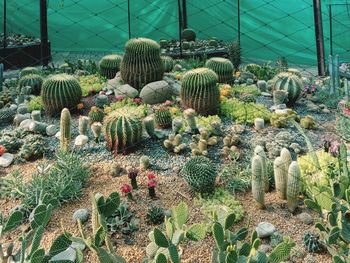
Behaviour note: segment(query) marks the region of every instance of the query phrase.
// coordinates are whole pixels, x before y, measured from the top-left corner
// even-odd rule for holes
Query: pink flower
[[[117,95],[116,98],[117,101],[121,101],[125,99],[125,96],[121,95]]]
[[[169,106],[170,106],[174,103],[172,101],[168,100],[167,99],[164,103],[164,105]]]
[[[152,188],[156,187],[157,183],[155,180],[150,180],[148,183],[148,187],[151,188]]]
[[[156,177],[153,172],[148,172],[147,175],[148,179],[151,180],[155,179]]]
[[[125,185],[122,185],[121,189],[122,193],[127,194],[131,192],[132,190],[132,189],[131,185],[127,184],[123,184]]]
[[[344,107],[343,110],[343,114],[347,116],[349,116],[350,114],[350,110],[349,109]]]
[[[2,145],[0,145],[0,156],[1,156],[6,152],[6,148]]]
[[[134,103],[139,105],[140,104],[142,103],[142,99],[140,98],[134,98],[133,101]]]

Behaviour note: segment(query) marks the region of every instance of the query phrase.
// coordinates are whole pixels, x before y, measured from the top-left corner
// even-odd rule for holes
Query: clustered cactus
[[[222,153],[224,157],[229,157],[231,153],[235,152],[236,154],[237,152],[237,146],[240,144],[241,140],[239,135],[235,134],[233,135],[228,135],[223,138],[223,142],[224,146],[222,150]]]
[[[207,147],[210,146],[216,145],[218,140],[217,137],[218,136],[210,136],[209,132],[207,130],[203,129],[204,130],[201,130],[199,135],[193,135],[192,138],[195,141],[191,143],[190,146],[192,153],[193,156],[201,156],[199,155],[207,156],[208,154]]]
[[[221,83],[231,83],[233,78],[234,67],[231,61],[227,59],[219,57],[215,57],[208,60],[205,65],[208,68],[214,71],[218,76],[218,82]]]
[[[169,135],[168,139],[165,140],[164,143],[163,142],[165,148],[174,152],[175,153],[179,153],[185,149],[186,147],[186,145],[185,144],[181,142],[182,138],[183,137],[179,134],[175,135],[171,134],[172,135]]]
[[[43,83],[43,79],[40,75],[36,74],[30,74],[23,76],[19,81],[19,87],[23,87],[30,86],[32,94],[36,95],[40,95],[41,89]]]
[[[45,80],[42,86],[42,91],[41,95],[44,106],[46,112],[52,115],[56,114],[62,110],[62,109],[67,108],[70,110],[75,109],[79,102],[82,96],[82,91],[78,81],[72,76],[65,74],[57,74],[59,75],[54,75]]]
[[[287,92],[288,94],[287,99],[288,97],[287,105],[289,106],[293,106],[296,101],[300,98],[301,93],[303,89],[303,83],[299,76],[298,75],[291,73],[285,72],[283,72],[279,74],[275,76],[276,77],[272,80],[273,86],[273,90],[283,90]]]
[[[45,149],[43,137],[39,135],[29,135],[25,137],[24,142],[20,150],[19,155],[22,158],[27,161],[32,160],[34,160],[42,157],[44,153]]]
[[[135,38],[128,41],[125,46],[125,54],[123,57],[121,64],[121,76],[124,81],[136,89],[140,90],[143,86],[151,82],[157,81],[162,79],[164,71],[163,64],[160,55],[160,46],[154,41],[150,39],[144,38]]]
[[[111,54],[113,55],[108,55],[103,57],[100,62],[99,64],[100,70],[100,74],[104,77],[108,79],[113,79],[116,75],[120,68],[120,64],[122,60],[122,57],[116,54]]]

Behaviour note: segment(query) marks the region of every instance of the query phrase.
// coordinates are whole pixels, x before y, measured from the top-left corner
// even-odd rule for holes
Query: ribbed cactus
[[[170,128],[172,125],[172,116],[169,109],[167,108],[161,108],[157,110],[156,109],[155,116],[155,122],[158,127],[166,129],[166,128]]]
[[[259,155],[261,157],[262,167],[262,175],[263,177],[265,193],[269,191],[269,179],[267,171],[267,157],[263,147],[259,145],[255,147],[254,152],[255,155]]]
[[[182,31],[181,36],[183,41],[195,41],[196,39],[196,34],[194,30],[190,28],[187,28]]]
[[[162,79],[164,71],[163,64],[160,55],[160,46],[154,41],[150,39],[144,38],[136,38],[128,41],[125,46],[125,54],[122,60],[121,65],[121,76],[124,81],[133,87],[139,90],[145,85],[151,82],[157,81]]]
[[[198,68],[193,70],[188,71],[183,77],[182,81],[182,85],[180,95],[182,103],[185,108],[191,108],[195,110],[198,114],[206,116],[216,114],[218,110],[220,102],[220,94],[217,83],[218,82],[218,78],[217,74],[213,71],[209,69],[205,68]]]
[[[39,69],[38,69],[34,67],[26,67],[22,69],[20,73],[20,78],[21,78],[26,75],[33,74],[38,74],[40,73]]]
[[[19,87],[23,87],[30,86],[31,88],[31,93],[35,95],[40,95],[41,89],[43,83],[43,79],[40,75],[36,74],[30,74],[23,76],[19,81]]]
[[[301,174],[299,166],[297,162],[293,161],[289,167],[288,171],[287,192],[287,201],[288,209],[292,212],[294,212],[297,206],[300,187]]]
[[[71,116],[69,110],[66,108],[64,108],[61,113],[60,126],[60,146],[61,150],[66,151],[68,152],[71,139]]]
[[[82,91],[78,81],[72,76],[65,74],[58,74],[52,76],[45,80],[42,86],[42,98],[45,110],[50,114],[55,114],[59,112],[64,108],[75,109],[80,100],[82,96]]]
[[[103,125],[99,122],[94,122],[91,126],[91,130],[95,139],[95,142],[99,142],[100,137],[102,132]]]
[[[164,71],[167,72],[171,72],[174,66],[174,60],[169,56],[161,56],[162,64],[163,62]]]
[[[252,159],[252,191],[253,197],[257,204],[260,209],[264,209],[265,207],[265,187],[263,175],[263,170],[262,157],[258,155],[255,155]]]
[[[285,172],[285,164],[281,157],[277,157],[274,162],[274,174],[276,190],[281,199],[286,199],[287,182],[287,178],[288,174],[289,173]]]
[[[287,105],[290,106],[294,105],[294,103],[298,100],[303,89],[303,83],[302,81],[297,75],[290,73],[283,72],[274,77],[272,81],[273,85],[273,90],[283,90],[287,92],[288,94],[288,98]]]
[[[84,116],[80,116],[79,119],[79,125],[78,127],[80,136],[81,135],[87,135],[87,132],[89,124],[90,121],[88,117]]]
[[[11,108],[3,108],[1,109],[0,110],[0,123],[12,122],[16,114],[16,111]]]
[[[213,164],[208,158],[201,156],[197,156],[187,161],[183,168],[184,177],[187,182],[192,188],[195,192],[204,193],[210,193],[214,192],[215,188],[215,182],[217,174],[216,168]]]
[[[103,110],[95,106],[93,106],[93,108],[92,106],[88,115],[89,119],[90,119],[90,123],[98,122],[102,122],[105,115]]]
[[[115,154],[120,153],[126,153],[128,149],[134,146],[141,140],[142,132],[142,124],[138,117],[134,116],[130,116],[124,112],[115,111],[110,114],[105,118],[104,125],[104,129],[105,138],[107,142],[107,148]]]
[[[120,64],[122,60],[122,57],[118,55],[114,54],[110,55],[108,55],[103,57],[100,62],[99,64],[100,70],[100,74],[104,77],[108,79],[113,79],[116,75],[116,74],[120,69]]]
[[[146,131],[148,135],[152,138],[153,138],[155,134],[154,135],[155,129],[155,122],[153,117],[151,116],[147,116],[149,117],[144,118],[143,123]]]
[[[208,60],[205,65],[208,68],[212,70],[218,75],[218,79],[219,83],[228,83],[232,82],[233,77],[234,67],[231,61],[227,59],[219,57],[215,57]]]
[[[108,96],[106,95],[98,95],[95,100],[95,105],[100,108],[103,109],[104,107],[104,106],[108,105],[109,101]]]

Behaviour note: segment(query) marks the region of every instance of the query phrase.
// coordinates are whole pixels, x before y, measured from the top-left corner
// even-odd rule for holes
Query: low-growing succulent
[[[318,234],[311,234],[313,233],[306,232],[305,234],[304,232],[303,241],[304,245],[307,251],[314,253],[316,252],[320,252],[322,248],[321,246],[320,239],[319,241],[320,237]]]
[[[46,146],[45,148],[43,137],[40,135],[28,135],[24,140],[23,146],[21,148],[19,154],[20,157],[27,161],[32,160],[34,160],[43,157],[45,150]]]

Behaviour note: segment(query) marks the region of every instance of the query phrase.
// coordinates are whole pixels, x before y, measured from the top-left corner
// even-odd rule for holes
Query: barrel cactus
[[[11,108],[3,108],[1,109],[0,110],[0,123],[12,122],[16,114],[16,111]]]
[[[227,59],[219,57],[215,57],[208,60],[205,65],[208,68],[212,70],[217,74],[219,79],[219,83],[229,83],[232,81],[233,77],[234,67],[231,61]]]
[[[283,90],[287,92],[288,92],[288,98],[287,105],[289,106],[293,106],[294,104],[299,98],[303,89],[303,83],[301,79],[298,75],[291,73],[285,72],[283,72],[277,75],[276,75],[272,81],[273,85],[273,90]]]
[[[82,96],[82,91],[78,81],[72,76],[65,74],[58,74],[52,76],[45,80],[42,86],[42,91],[41,95],[45,110],[50,114],[56,114],[64,108],[75,109],[79,102]]]
[[[215,188],[215,182],[217,174],[215,167],[211,161],[207,158],[203,156],[197,156],[187,161],[183,168],[184,177],[187,182],[195,192],[202,193],[210,193],[214,192]]]
[[[161,56],[162,64],[163,62],[164,71],[167,72],[171,72],[174,66],[174,60],[169,56]]]
[[[264,209],[265,207],[265,185],[263,175],[263,170],[262,157],[258,155],[255,155],[252,159],[252,191],[253,197],[257,204],[260,209]]]
[[[121,65],[121,76],[124,81],[136,89],[140,90],[143,86],[151,82],[157,81],[162,79],[164,71],[163,64],[160,55],[160,46],[154,41],[150,39],[144,38],[135,38],[128,41],[125,46],[125,54],[122,60]]]
[[[288,173],[287,190],[287,201],[288,209],[292,212],[294,212],[297,206],[300,187],[301,174],[299,166],[297,162],[293,161],[289,167]]]
[[[322,246],[320,242],[320,237],[318,234],[314,234],[307,232],[305,233],[304,234],[303,239],[304,247],[305,247],[307,251],[312,252],[312,253],[319,252],[322,250]]]
[[[39,69],[38,69],[34,67],[26,67],[22,69],[20,73],[20,78],[21,78],[26,75],[33,74],[38,74],[40,73]]]
[[[155,123],[156,123],[158,127],[166,129],[166,128],[170,128],[172,125],[172,116],[169,109],[167,108],[161,108],[157,110],[156,109],[155,116]]]
[[[104,111],[101,109],[95,106],[93,106],[93,108],[92,106],[88,115],[89,119],[90,119],[90,123],[98,122],[102,122],[104,117]]]
[[[181,34],[182,40],[189,41],[195,41],[196,39],[196,34],[194,30],[190,28],[187,28],[183,30]]]
[[[30,86],[31,88],[31,93],[35,95],[40,95],[41,89],[43,83],[43,79],[40,75],[36,74],[30,74],[23,76],[19,81],[19,86],[21,87]]]
[[[104,130],[105,138],[107,142],[107,148],[115,154],[120,153],[126,153],[129,149],[137,144],[141,140],[142,134],[142,124],[139,118],[135,116],[133,116],[121,111],[114,111],[105,118],[103,130]]]
[[[100,62],[99,64],[100,70],[100,74],[104,77],[108,79],[113,79],[116,75],[116,74],[120,69],[120,64],[122,60],[122,57],[118,55],[114,54],[110,55],[108,55],[103,57]]]
[[[71,116],[69,110],[66,108],[64,108],[61,113],[60,126],[60,147],[62,151],[68,151],[71,139]]]
[[[191,108],[195,110],[198,114],[206,116],[209,115],[215,115],[218,110],[220,102],[220,94],[217,83],[218,82],[218,78],[217,74],[213,71],[207,68],[198,68],[189,71],[183,76],[182,85],[180,95],[182,103],[185,108]]]

